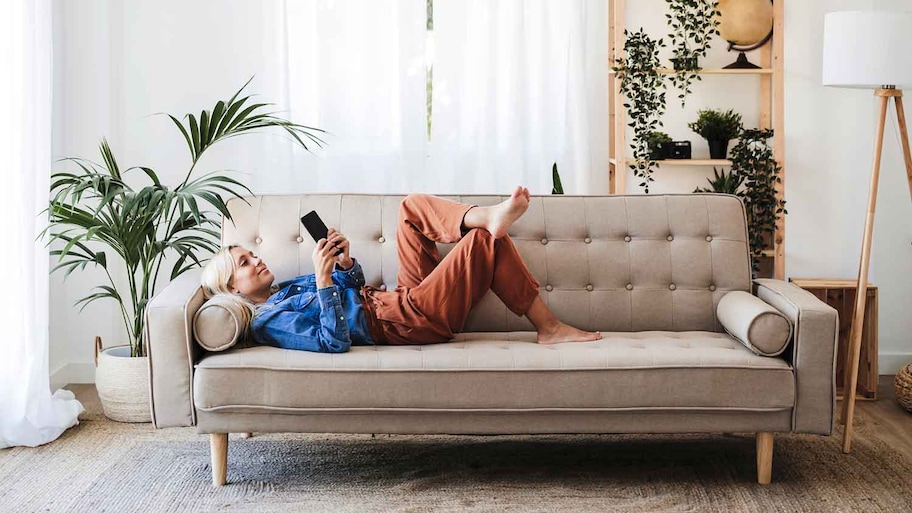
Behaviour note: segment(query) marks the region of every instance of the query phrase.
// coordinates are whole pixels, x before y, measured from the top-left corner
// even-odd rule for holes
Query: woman
[[[261,344],[293,349],[327,352],[345,352],[353,345],[385,345],[430,344],[448,341],[463,328],[468,313],[490,289],[517,315],[526,315],[538,331],[537,342],[544,344],[601,339],[600,333],[581,331],[556,319],[538,295],[540,283],[532,276],[506,232],[529,207],[529,190],[518,186],[509,199],[495,206],[481,207],[423,194],[408,195],[401,203],[397,231],[399,268],[397,289],[388,292],[366,285],[360,263],[350,256],[350,241],[333,227],[327,237],[318,241],[312,255],[315,272],[275,285],[273,274],[258,256],[238,245],[222,248],[203,269],[202,284],[207,297],[226,293],[244,307],[252,336]],[[435,242],[458,244],[441,262]]]

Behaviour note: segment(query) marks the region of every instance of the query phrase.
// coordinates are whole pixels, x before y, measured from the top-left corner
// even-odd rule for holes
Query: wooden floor
[[[908,412],[900,406],[896,399],[893,385],[894,375],[881,375],[878,380],[877,401],[855,401],[855,415],[856,419],[863,415],[866,420],[872,427],[871,431],[879,438],[894,447],[897,452],[902,454],[908,459],[912,460],[912,413]],[[842,407],[842,401],[837,401],[837,419]],[[843,430],[842,426],[838,426],[840,440]]]

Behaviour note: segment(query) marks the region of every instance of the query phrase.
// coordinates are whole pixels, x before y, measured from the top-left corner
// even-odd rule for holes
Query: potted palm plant
[[[122,170],[105,138],[100,143],[101,164],[77,157],[61,159],[76,165],[77,171],[53,173],[51,183],[48,225],[38,237],[51,233],[46,246],[58,241],[64,246],[49,253],[60,262],[50,271],[66,270],[65,279],[76,270],[91,264],[104,270],[107,282],[94,288],[95,292],[77,301],[74,306],[81,305],[80,312],[93,301],[109,298],[117,303],[127,334],[126,343],[104,349],[100,337],[95,338],[97,374],[96,384],[106,417],[126,422],[150,422],[146,345],[143,340],[145,306],[154,295],[159,272],[166,257],[177,257],[169,273],[172,280],[189,269],[201,265],[201,257],[219,249],[220,214],[230,221],[231,217],[225,203],[230,196],[241,198],[240,192],[253,193],[242,183],[214,171],[195,178],[192,173],[206,150],[227,138],[273,128],[283,129],[301,146],[308,150],[306,140],[319,146],[323,142],[318,135],[322,130],[297,124],[261,110],[269,103],[247,103],[251,96],[239,97],[249,81],[228,100],[217,102],[213,109],[202,111],[198,117],[189,113],[181,119],[168,115],[181,133],[190,151],[191,164],[184,180],[173,188],[162,184],[154,170],[140,165]],[[116,259],[126,269],[126,283],[119,283],[112,277],[111,268]],[[142,174],[148,185],[131,188],[126,178]],[[206,205],[218,212],[205,211]]]
[[[725,111],[710,109],[700,109],[698,113],[698,119],[688,124],[689,128],[706,139],[708,143],[710,152],[710,159],[725,159],[728,152],[729,141],[738,137],[742,130],[742,116],[730,109]]]

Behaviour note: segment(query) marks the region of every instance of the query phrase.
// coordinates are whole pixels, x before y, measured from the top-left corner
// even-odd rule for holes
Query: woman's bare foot
[[[514,222],[522,216],[529,206],[530,200],[530,194],[527,188],[519,186],[512,193],[510,198],[499,204],[491,207],[486,228],[493,235],[496,240],[508,234],[509,229]]]
[[[559,321],[553,329],[538,331],[537,342],[540,344],[552,344],[566,342],[571,342],[594,341],[602,338],[600,332],[589,332],[578,329]]]

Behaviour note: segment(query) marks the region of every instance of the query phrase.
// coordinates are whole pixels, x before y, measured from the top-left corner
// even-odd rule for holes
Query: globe
[[[734,46],[749,47],[762,44],[766,41],[773,28],[773,8],[771,0],[718,0],[718,11],[719,29],[721,37],[728,41]],[[754,48],[743,48],[743,50],[749,50]]]

